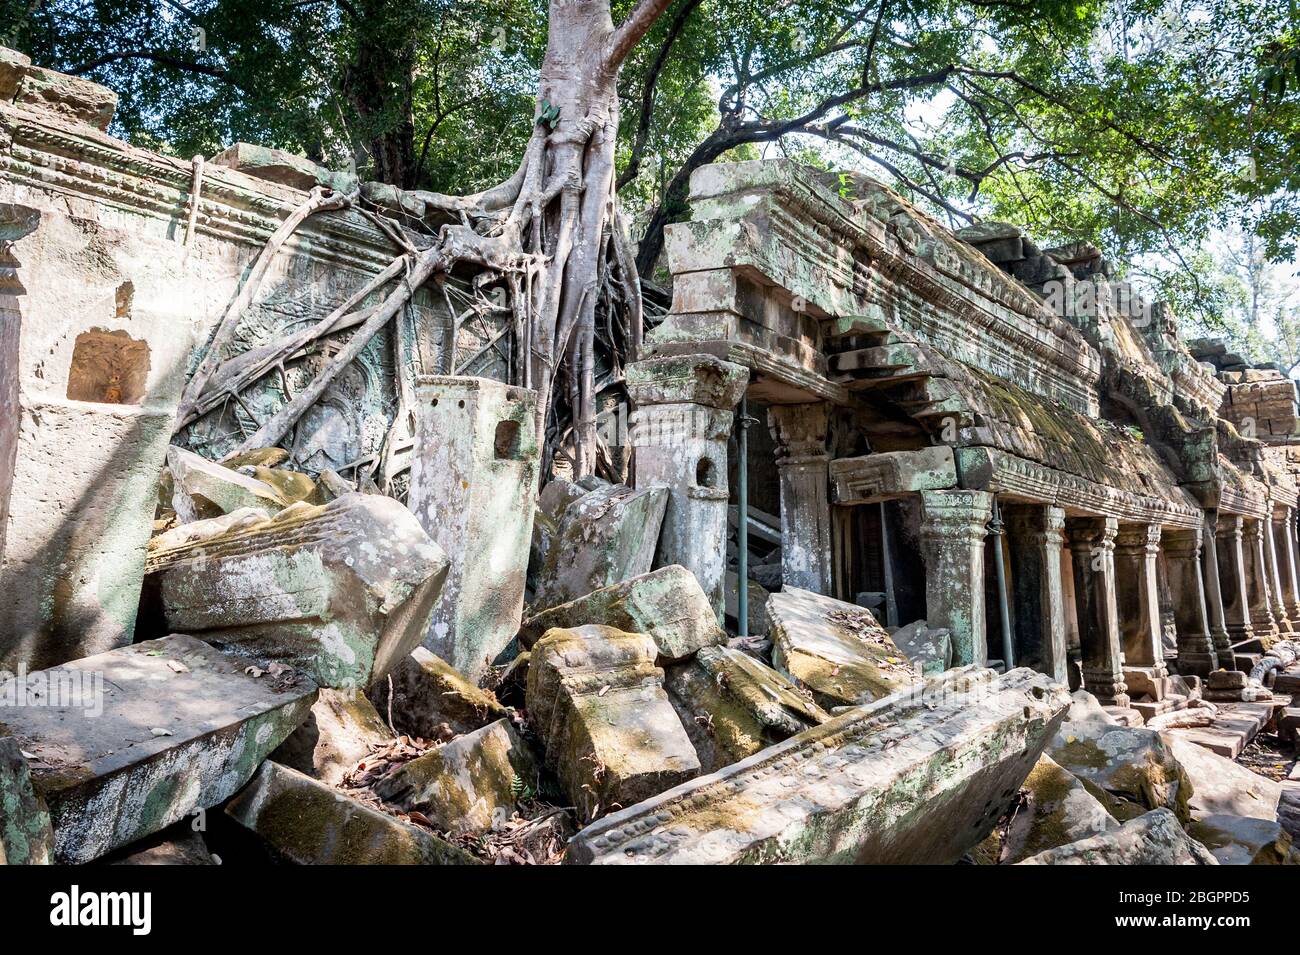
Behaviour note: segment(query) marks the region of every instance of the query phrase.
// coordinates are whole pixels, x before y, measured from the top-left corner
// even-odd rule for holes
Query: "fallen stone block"
[[[372,747],[383,743],[392,738],[393,734],[367,697],[359,689],[321,689],[308,719],[289,736],[270,756],[273,760],[309,775],[330,785],[338,786],[354,767],[368,756]]]
[[[945,628],[929,628],[925,620],[919,620],[898,629],[890,636],[894,644],[906,657],[916,671],[929,675],[948,669],[952,661],[951,633]]]
[[[103,86],[82,78],[31,65],[25,67],[14,102],[30,109],[46,110],[72,121],[88,124],[99,130],[106,130],[111,122],[118,102],[118,94]]]
[[[471,855],[426,831],[363,804],[295,770],[267,760],[250,782],[225,808],[226,815],[258,835],[282,860],[302,865],[449,865],[477,863]]]
[[[179,525],[154,536],[149,542],[149,551],[156,552],[173,548],[186,544],[205,540],[231,531],[247,529],[270,519],[272,513],[261,507],[249,507],[239,509],[219,517],[197,520],[193,522]]]
[[[1192,819],[1187,827],[1188,833],[1209,848],[1221,864],[1276,864],[1300,861],[1300,852],[1292,848],[1292,838],[1278,820],[1282,786],[1239,764],[1179,735],[1176,730],[1163,733],[1167,745],[1184,770],[1191,784],[1190,808]]]
[[[579,598],[595,590],[646,574],[651,570],[669,494],[667,487],[653,486],[636,490],[620,485],[611,485],[588,493],[568,504],[560,518],[537,583],[533,606],[547,608]]]
[[[952,863],[988,835],[1056,730],[1068,706],[1068,693],[1045,676],[1022,668],[1001,676],[987,669],[962,668],[932,678],[923,685],[853,709],[737,763],[608,816],[579,832],[570,845],[568,862],[597,864],[846,863]]]
[[[1214,865],[1219,862],[1210,851],[1185,832],[1173,812],[1162,808],[1142,814],[1114,830],[1037,854],[1019,863],[1025,865]]]
[[[49,813],[44,801],[34,787],[27,760],[18,741],[10,737],[0,737],[0,864],[15,865],[44,865],[53,862],[53,835]]]
[[[532,648],[526,698],[531,723],[545,744],[547,766],[554,772],[582,819],[592,819],[613,808],[633,805],[698,774],[699,759],[664,690],[663,671],[654,665],[657,648],[648,635],[626,633],[604,625],[551,630]]]
[[[1120,725],[1114,716],[1103,708],[1097,698],[1086,690],[1081,689],[1072,693],[1072,700],[1066,722],[1071,723],[1089,720],[1109,725]]]
[[[388,675],[372,683],[369,696],[386,720],[391,710],[393,726],[412,735],[432,740],[451,734],[457,735],[471,732],[506,716],[508,711],[492,694],[477,687],[439,657],[422,647],[418,647],[398,663]],[[392,690],[390,707],[390,682]]]
[[[356,191],[359,183],[354,175],[329,172],[310,160],[283,150],[247,143],[236,143],[210,159],[212,164],[237,170],[253,177],[307,191],[319,184],[347,193]]]
[[[665,687],[695,748],[704,772],[713,772],[830,719],[829,715],[806,696],[804,691],[781,674],[741,651],[726,646],[702,648],[693,659],[673,665],[666,670]]]
[[[239,654],[285,663],[302,670],[322,686],[363,689],[418,646],[448,569],[448,559],[401,503],[379,495],[350,494],[321,507],[297,503],[268,522],[197,542],[151,553],[146,567],[149,595],[169,630],[192,633]]]
[[[758,581],[751,576],[747,589],[747,631],[750,636],[765,635],[769,629],[766,613],[766,602],[771,593]],[[724,583],[724,613],[727,618],[738,623],[739,593],[739,579],[735,571],[727,571]]]
[[[122,849],[100,860],[100,864],[125,866],[148,865],[215,865],[220,864],[208,849],[202,833],[195,831],[188,820],[184,820],[168,828]]]
[[[83,863],[157,831],[190,814],[224,801],[246,783],[262,760],[306,719],[317,691],[305,678],[275,680],[246,673],[247,661],[228,656],[192,636],[175,635],[79,660],[55,669],[29,674],[0,686],[0,696],[41,688],[45,702],[4,708],[4,727],[29,754],[33,784],[48,806],[53,828],[55,859],[61,863]]]
[[[447,554],[452,566],[447,582],[429,620],[423,645],[476,683],[514,638],[521,621],[537,490],[539,458],[535,424],[536,392],[483,378],[430,376],[418,379],[418,432],[414,449],[408,503],[421,525]]]
[[[269,484],[180,448],[171,446],[166,455],[173,488],[172,505],[181,524],[213,518],[246,508],[258,508],[275,514],[291,502]]]
[[[767,606],[775,667],[810,689],[824,708],[872,702],[916,683],[914,668],[869,611],[858,606],[789,586],[769,598]]]
[[[1022,785],[1022,802],[1017,807],[1003,836],[1000,861],[1004,864],[1013,864],[1047,850],[1072,843],[1118,828],[1120,824],[1077,778],[1057,764],[1048,755],[1043,755]]]
[[[520,643],[531,648],[548,630],[598,624],[633,633],[643,633],[654,639],[660,659],[671,661],[686,658],[703,647],[724,644],[727,638],[718,621],[707,596],[692,573],[679,565],[671,565],[595,591],[573,601],[550,608],[524,621],[519,633]]]
[[[1110,724],[1097,720],[1064,723],[1047,749],[1052,759],[1080,779],[1119,820],[1126,821],[1153,809],[1168,808],[1183,822],[1190,821],[1189,801],[1192,786],[1182,766],[1158,731]]]
[[[373,786],[375,794],[406,812],[420,811],[438,828],[459,834],[480,833],[500,828],[510,819],[519,793],[526,790],[537,791],[537,768],[532,755],[516,733],[508,720],[502,719],[471,733],[459,737],[399,766]]]

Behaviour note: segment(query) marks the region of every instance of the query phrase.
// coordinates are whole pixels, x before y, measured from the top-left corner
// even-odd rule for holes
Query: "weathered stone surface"
[[[1066,691],[1043,676],[1021,668],[1001,677],[992,671],[966,668],[931,678],[923,687],[860,706],[737,763],[611,815],[582,830],[570,844],[569,862],[599,864],[692,863],[952,863],[987,835],[1055,731],[1069,703]]]
[[[1168,808],[1182,821],[1190,820],[1189,801],[1192,789],[1191,782],[1159,732],[1138,727],[1111,725],[1098,720],[1064,723],[1047,749],[1052,759],[1083,781],[1117,818],[1126,821],[1151,809]]]
[[[368,694],[384,717],[389,713],[389,676],[393,690],[391,708],[393,722],[400,730],[425,739],[439,739],[449,731],[453,734],[469,733],[507,715],[507,710],[492,693],[480,689],[440,658],[423,647],[417,647],[409,656],[400,661],[387,676],[372,683]]]
[[[952,653],[950,632],[941,628],[935,629],[929,628],[925,620],[919,620],[899,628],[890,636],[895,645],[906,657],[915,671],[930,675],[947,669],[951,664]]]
[[[651,570],[669,493],[667,487],[651,486],[634,490],[622,485],[612,485],[588,493],[569,503],[560,516],[555,537],[550,543],[533,602],[534,607],[544,609],[577,599],[595,590],[645,574]]]
[[[240,171],[254,177],[308,191],[317,184],[347,192],[355,191],[359,184],[354,176],[329,172],[307,158],[281,150],[242,142],[234,144],[212,158],[211,163]]]
[[[450,741],[396,768],[373,786],[377,795],[407,812],[420,811],[438,828],[460,834],[480,833],[499,828],[509,819],[514,809],[517,794],[524,789],[537,790],[537,768],[531,753],[506,718]]]
[[[539,453],[536,441],[535,392],[480,378],[430,376],[419,379],[418,430],[407,502],[421,524],[448,555],[452,570],[428,625],[423,645],[476,682],[516,635],[521,619],[535,505]]]
[[[295,770],[267,760],[249,784],[225,807],[227,815],[262,838],[278,856],[292,863],[308,865],[438,865],[475,864],[475,858],[430,833],[363,804]]]
[[[336,787],[355,766],[369,755],[372,746],[380,745],[394,736],[374,706],[359,689],[321,689],[308,719],[289,736],[271,755],[271,759]]]
[[[1167,745],[1184,770],[1191,784],[1190,808],[1192,820],[1187,829],[1192,836],[1209,848],[1221,864],[1261,864],[1300,863],[1300,851],[1293,849],[1291,837],[1278,822],[1278,808],[1282,793],[1281,785],[1171,731],[1162,734]]]
[[[693,659],[673,665],[666,670],[665,686],[699,757],[703,772],[712,772],[750,756],[764,748],[831,719],[827,713],[805,696],[805,692],[783,675],[737,649],[725,646],[702,648]]]
[[[319,507],[297,503],[261,525],[150,554],[147,571],[168,629],[193,633],[238,653],[283,662],[303,670],[322,686],[362,689],[417,647],[449,566],[445,555],[399,502],[379,495],[351,494]]]
[[[679,565],[670,565],[632,579],[595,591],[568,603],[550,608],[524,621],[519,633],[521,644],[531,647],[550,629],[599,624],[630,632],[647,634],[654,640],[660,657],[667,661],[684,659],[703,647],[726,643],[726,634],[719,625],[708,598],[691,572]]]
[[[84,659],[25,677],[29,688],[40,687],[63,704],[5,708],[0,731],[12,735],[34,758],[30,763],[33,782],[50,810],[56,862],[83,863],[159,830],[196,811],[224,801],[246,783],[262,760],[305,720],[317,694],[314,686],[300,675],[290,685],[244,673],[248,662],[223,654],[194,637],[175,635]],[[0,694],[21,690],[17,680],[0,686]]]
[[[24,69],[14,102],[29,108],[45,109],[68,119],[88,124],[100,130],[106,129],[112,120],[118,101],[117,94],[103,86],[74,76],[39,67],[28,65]]]
[[[1109,725],[1119,725],[1115,717],[1105,710],[1095,696],[1085,690],[1081,689],[1073,692],[1071,703],[1066,722],[1073,723],[1087,720],[1094,721]]]
[[[34,787],[27,761],[17,740],[9,737],[0,737],[0,864],[15,865],[43,865],[53,862],[53,836],[49,813],[44,801]]]
[[[1116,829],[1076,842],[1040,853],[1025,860],[1019,864],[1030,865],[1212,865],[1219,863],[1210,852],[1183,830],[1173,812],[1162,808],[1142,814]]]
[[[1002,840],[1001,862],[1008,864],[1016,863],[1038,853],[1082,840],[1119,827],[1119,823],[1076,777],[1058,765],[1048,755],[1043,755],[1022,785],[1023,803],[1017,807]]]
[[[530,720],[546,746],[546,765],[556,774],[582,819],[592,819],[614,808],[629,806],[695,776],[701,768],[694,749],[663,688],[663,671],[654,665],[656,645],[648,635],[623,632],[607,626],[583,626],[572,629],[552,629],[532,648],[526,698]]]
[[[270,519],[272,513],[260,507],[245,507],[219,517],[203,519],[176,526],[150,539],[149,550],[153,553],[177,547],[189,543],[205,540],[231,531],[247,529]]]
[[[271,485],[180,448],[173,446],[168,449],[167,460],[173,483],[172,506],[182,524],[212,518],[246,508],[256,508],[276,514],[291,502]]]
[[[101,864],[130,866],[143,865],[215,865],[220,863],[208,849],[203,834],[193,830],[190,820],[183,820],[175,825],[101,859]]]
[[[875,701],[917,682],[913,668],[871,613],[864,608],[796,588],[787,588],[770,596],[767,605],[775,667],[812,690],[819,703],[826,707]]]

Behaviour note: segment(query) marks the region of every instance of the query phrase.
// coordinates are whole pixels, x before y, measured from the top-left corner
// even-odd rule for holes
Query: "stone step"
[[[1130,707],[1140,713],[1145,721],[1159,715],[1187,708],[1188,700],[1186,696],[1175,694],[1170,694],[1157,701],[1143,700],[1134,700],[1130,702]]]
[[[0,686],[0,697],[24,691],[26,703],[4,708],[5,729],[29,755],[32,783],[47,804],[53,828],[55,862],[85,863],[155,832],[195,812],[222,803],[246,784],[260,762],[307,718],[317,695],[315,684],[290,670],[289,678],[247,674],[250,661],[221,653],[193,636],[175,635],[81,659],[54,669],[36,672]]]
[[[1273,707],[1267,703],[1233,703],[1220,705],[1220,715],[1207,727],[1178,728],[1170,731],[1230,759],[1236,759],[1246,747],[1272,718]]]

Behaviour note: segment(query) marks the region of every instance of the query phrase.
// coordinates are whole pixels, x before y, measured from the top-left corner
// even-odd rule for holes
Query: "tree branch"
[[[106,54],[68,69],[67,73],[79,76],[111,63],[126,60],[146,60],[184,72],[207,76],[224,82],[251,96],[255,95],[253,90],[231,77],[225,69],[180,59],[162,50],[141,50],[139,51],[120,51]]]
[[[623,22],[616,28],[607,45],[602,58],[602,66],[608,72],[616,71],[639,41],[673,0],[639,0]]]

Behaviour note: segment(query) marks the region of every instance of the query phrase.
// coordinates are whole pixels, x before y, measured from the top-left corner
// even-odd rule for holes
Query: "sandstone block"
[[[438,739],[448,731],[454,734],[469,733],[507,715],[507,710],[493,695],[477,687],[444,661],[423,647],[419,647],[396,664],[388,676],[372,683],[369,695],[384,717],[390,712],[389,676],[392,684],[391,709],[393,724],[403,731],[427,739]]]
[[[1043,852],[1024,860],[1021,865],[1212,865],[1219,863],[1209,851],[1184,831],[1173,812],[1162,807],[1143,814],[1114,830]]]
[[[61,863],[83,863],[157,831],[196,811],[225,801],[249,780],[259,763],[306,719],[317,689],[301,676],[290,684],[246,674],[247,662],[221,653],[194,637],[174,635],[76,661],[59,668],[26,675],[27,696],[40,687],[45,704],[8,707],[3,711],[5,730],[34,758],[30,763],[33,784],[48,806],[53,829],[55,859]],[[23,690],[17,679],[0,687],[0,695]]]
[[[570,844],[569,862],[594,864],[893,863],[949,863],[985,838],[1056,730],[1069,702],[1065,690],[1043,675],[1021,668],[1004,675],[965,667],[932,678],[922,687],[854,708],[737,763],[612,814],[580,831]]]
[[[1123,822],[1153,809],[1169,808],[1181,822],[1190,820],[1189,800],[1193,789],[1186,773],[1159,732],[1136,727],[1113,725],[1094,720],[1064,723],[1048,748],[1051,758],[1077,777]]]
[[[271,759],[337,787],[354,767],[369,755],[371,748],[390,740],[393,735],[373,705],[359,689],[321,689],[308,719],[289,736],[271,755]]]
[[[53,862],[53,836],[49,813],[44,801],[34,787],[27,761],[17,740],[10,737],[0,737],[0,864],[15,865],[44,865]]]
[[[702,647],[726,643],[726,634],[718,624],[709,599],[692,573],[679,565],[671,565],[593,592],[570,602],[553,607],[525,620],[518,636],[523,646],[533,646],[549,629],[578,627],[590,624],[598,624],[630,632],[646,634],[654,640],[660,657],[669,661],[688,657]]]
[[[544,609],[579,598],[593,591],[649,572],[652,567],[669,493],[667,488],[654,486],[636,490],[620,485],[612,485],[588,493],[568,504],[559,518],[556,533],[548,548],[545,563],[539,576],[534,606]]]
[[[378,495],[350,494],[318,507],[298,503],[264,524],[150,554],[146,571],[168,629],[196,634],[240,654],[282,662],[306,672],[322,686],[360,689],[385,673],[419,644],[448,568],[447,558],[400,502]]]
[[[830,719],[828,714],[805,696],[805,692],[783,675],[738,649],[724,646],[702,648],[694,658],[668,667],[665,685],[684,726],[697,751],[704,772],[713,772]]]
[[[363,804],[295,770],[267,760],[249,784],[224,809],[229,817],[258,835],[280,857],[292,863],[308,865],[449,865],[476,863],[474,857],[426,831]]]
[[[654,665],[657,649],[648,635],[627,633],[605,626],[585,626],[572,629],[553,629],[536,644],[531,652],[526,701],[531,721],[546,747],[546,765],[555,773],[583,819],[592,819],[613,808],[629,806],[698,774],[700,767],[697,755],[664,690],[663,671]]]
[[[27,65],[13,101],[26,107],[48,110],[70,120],[87,124],[104,131],[112,120],[118,101],[117,94],[104,86],[70,75],[39,67]]]
[[[1003,837],[1000,861],[1005,864],[1014,864],[1038,853],[1082,840],[1118,828],[1120,824],[1077,778],[1057,764],[1048,755],[1043,755],[1022,785],[1023,803],[1018,807]]]
[[[875,701],[916,682],[915,669],[867,609],[804,590],[789,587],[768,597],[769,636],[773,642],[773,661],[777,668],[810,689],[824,708]]]
[[[168,450],[167,460],[173,483],[172,507],[182,523],[213,518],[247,508],[257,508],[276,514],[291,502],[269,484],[172,445]]]
[[[502,719],[471,733],[461,736],[398,767],[373,787],[380,797],[407,812],[415,810],[425,814],[438,828],[462,834],[480,833],[499,828],[511,817],[519,791],[524,787],[536,790],[537,769],[532,755],[507,720]]]

